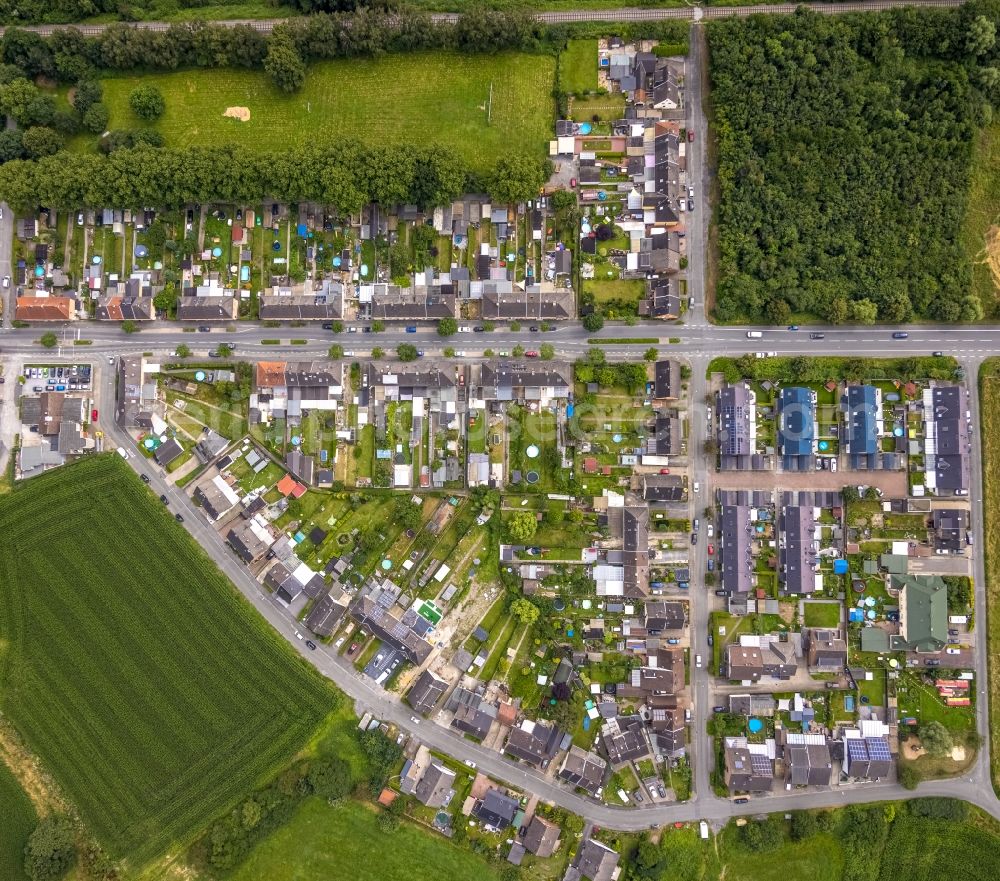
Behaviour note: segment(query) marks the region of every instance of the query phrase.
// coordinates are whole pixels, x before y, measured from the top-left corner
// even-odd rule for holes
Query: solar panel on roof
[[[877,761],[887,761],[891,759],[891,756],[888,744],[883,738],[872,738],[867,740],[868,751],[871,758]]]

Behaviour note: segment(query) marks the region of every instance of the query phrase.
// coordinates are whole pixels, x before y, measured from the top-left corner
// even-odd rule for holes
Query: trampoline
[[[536,484],[539,480],[539,473],[534,471],[530,471],[524,476],[528,484]]]
[[[195,380],[198,382],[204,382],[206,378],[206,374],[203,370],[198,370],[195,374]]]
[[[530,459],[534,459],[538,457],[540,452],[539,447],[533,444],[528,446],[525,452],[526,457]]]
[[[148,254],[148,248],[145,246],[140,244],[135,247],[135,256],[141,258],[145,258]]]

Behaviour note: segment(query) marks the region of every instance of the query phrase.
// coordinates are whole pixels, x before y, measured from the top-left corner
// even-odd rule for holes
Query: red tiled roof
[[[17,297],[15,316],[18,320],[32,321],[37,320],[69,320],[75,312],[73,302],[69,297]]]
[[[281,494],[285,496],[289,495],[299,485],[290,474],[285,474],[277,484],[276,487]]]

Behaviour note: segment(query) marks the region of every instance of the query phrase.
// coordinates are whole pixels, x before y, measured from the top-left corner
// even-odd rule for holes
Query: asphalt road
[[[703,7],[695,5],[674,7],[591,9],[539,13],[535,16],[541,21],[550,24],[584,22],[619,21],[698,20],[731,17],[744,17],[755,14],[790,14],[800,7],[797,3],[770,5],[755,5],[724,7]],[[962,5],[963,0],[877,0],[875,2],[811,3],[800,4],[822,14],[837,14],[847,12],[878,11],[909,6],[934,7],[952,7]],[[277,26],[289,20],[288,17],[256,20],[236,19],[218,21],[211,23],[227,26],[246,25],[264,33],[270,33]],[[145,30],[166,31],[174,22],[142,21],[127,23],[132,27]],[[84,24],[74,26],[86,36],[98,36],[111,25],[107,24]],[[46,36],[69,26],[65,25],[39,25],[22,28]],[[456,13],[435,13],[430,17],[436,22],[455,22],[460,16]],[[6,29],[0,27],[0,36]]]

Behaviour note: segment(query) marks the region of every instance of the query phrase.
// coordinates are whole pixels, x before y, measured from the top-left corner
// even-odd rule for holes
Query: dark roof
[[[718,551],[722,576],[722,586],[730,596],[749,593],[752,587],[751,576],[753,565],[751,545],[751,534],[750,507],[743,505],[723,505],[720,520]]]
[[[779,396],[779,415],[778,444],[782,457],[782,465],[785,470],[794,471],[812,470],[812,457],[815,439],[815,423],[816,417],[815,394],[811,389],[804,387],[783,387]]]
[[[329,593],[316,602],[307,618],[305,623],[311,632],[320,637],[327,637],[333,633],[346,611],[346,606],[336,600],[333,595]]]
[[[818,528],[814,516],[814,508],[810,505],[789,505],[782,508],[780,516],[781,536],[781,543],[779,551],[779,579],[781,592],[785,594],[811,594],[816,590],[815,568],[818,563],[818,557],[814,545]]]
[[[490,789],[480,801],[476,802],[472,812],[481,821],[497,829],[503,829],[511,825],[514,817],[519,807],[519,802],[511,797],[504,794],[495,789]]]
[[[743,383],[723,387],[717,395],[718,429],[718,440],[723,468],[745,468],[749,466],[749,460],[754,452],[750,428],[754,408],[749,387]]]
[[[165,467],[184,453],[184,449],[173,437],[155,449],[154,457],[159,465]]]
[[[680,367],[678,362],[668,359],[655,362],[655,398],[678,398],[681,392]]]
[[[572,745],[557,775],[562,779],[594,795],[600,790],[607,765],[604,759],[594,753]]]
[[[564,733],[554,725],[546,725],[540,722],[527,721],[511,730],[504,751],[508,754],[536,767],[545,768],[558,751]]]
[[[438,677],[429,670],[425,670],[420,675],[407,695],[406,700],[415,711],[422,715],[426,715],[432,711],[444,693],[447,687],[446,681]]]

